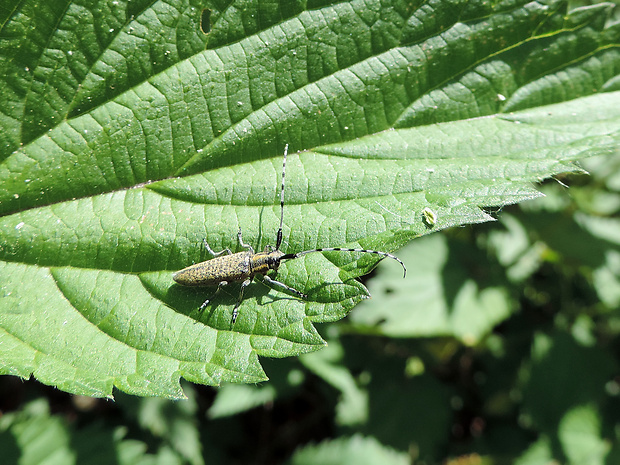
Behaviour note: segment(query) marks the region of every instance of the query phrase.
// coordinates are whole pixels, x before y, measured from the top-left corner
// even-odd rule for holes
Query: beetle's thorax
[[[281,259],[285,254],[278,250],[272,250],[267,248],[262,252],[256,253],[250,256],[250,268],[252,274],[266,274],[270,270],[277,270],[280,264]]]

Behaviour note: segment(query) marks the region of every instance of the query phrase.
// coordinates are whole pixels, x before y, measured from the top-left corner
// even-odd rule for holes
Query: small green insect
[[[277,271],[282,260],[294,259],[310,253],[332,251],[371,253],[396,260],[403,268],[405,278],[406,274],[406,267],[400,259],[390,253],[363,249],[337,248],[321,248],[292,253],[284,253],[279,250],[283,239],[284,195],[284,185],[288,145],[287,143],[284,153],[280,199],[281,208],[280,223],[277,233],[275,249],[268,245],[263,252],[256,253],[252,246],[243,242],[242,233],[240,228],[237,235],[239,243],[246,251],[234,253],[228,248],[218,252],[214,252],[205,240],[205,246],[208,252],[213,255],[212,259],[192,265],[174,273],[173,280],[178,284],[189,287],[196,287],[217,286],[215,293],[201,305],[199,310],[202,311],[221,289],[226,285],[232,282],[241,282],[240,293],[232,314],[232,325],[236,321],[238,314],[238,309],[243,299],[244,290],[252,281],[256,277],[260,276],[262,281],[268,285],[282,289],[302,299],[306,299],[307,295],[285,284],[271,278],[266,274],[271,270]]]

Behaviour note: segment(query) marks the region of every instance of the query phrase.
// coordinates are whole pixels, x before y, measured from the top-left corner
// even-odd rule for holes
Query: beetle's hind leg
[[[206,307],[209,303],[209,302],[213,300],[223,287],[229,283],[226,281],[221,281],[218,285],[216,291],[206,300],[203,303],[199,308],[199,312],[202,312]],[[225,251],[223,251],[218,254],[220,254]]]
[[[245,288],[251,283],[252,279],[253,278],[249,278],[242,282],[238,299],[233,310],[231,321],[231,327],[235,323],[238,316],[238,310],[242,302]],[[206,307],[217,295],[223,287],[229,284],[228,281],[221,281],[218,285],[216,291],[206,300],[203,303],[199,308],[199,312],[202,312]]]
[[[238,315],[238,309],[243,299],[243,296],[245,288],[251,283],[252,279],[253,278],[249,278],[242,282],[238,299],[233,310],[231,321],[231,326],[234,325]]]

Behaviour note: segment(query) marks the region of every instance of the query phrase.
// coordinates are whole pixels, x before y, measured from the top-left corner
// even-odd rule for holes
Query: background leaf
[[[408,458],[405,454],[400,454],[381,445],[371,438],[367,438],[355,436],[347,439],[343,438],[332,442],[306,448],[296,453],[291,462],[296,465],[310,464],[319,462],[328,464],[335,463],[351,464],[355,463],[370,464],[379,462],[392,465],[403,465],[408,462]]]

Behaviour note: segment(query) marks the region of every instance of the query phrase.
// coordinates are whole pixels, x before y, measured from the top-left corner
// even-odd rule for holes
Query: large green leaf
[[[257,251],[274,244],[279,218],[279,184],[284,146],[289,143],[283,252],[296,252],[317,247],[361,247],[392,252],[417,236],[448,227],[492,219],[480,207],[505,205],[538,196],[530,183],[562,172],[578,170],[572,161],[618,148],[620,93],[616,92],[620,62],[618,25],[606,27],[608,3],[566,12],[565,2],[343,2],[241,2],[224,4],[195,0],[111,2],[27,1],[0,9],[0,232],[0,371],[42,381],[73,393],[110,397],[113,387],[138,395],[182,396],[179,376],[198,383],[255,382],[266,378],[257,356],[283,357],[313,351],[325,345],[312,323],[338,320],[368,293],[355,279],[376,265],[378,256],[343,253],[312,254],[282,265],[277,279],[309,295],[304,301],[258,283],[249,286],[234,327],[230,322],[240,285],[230,285],[201,313],[197,308],[214,291],[179,288],[171,279],[173,271],[209,258],[201,242],[206,238],[213,250],[237,249],[237,229]]]

